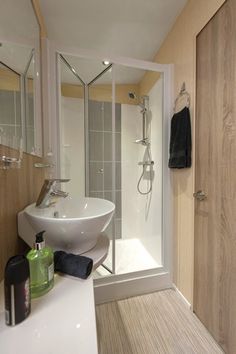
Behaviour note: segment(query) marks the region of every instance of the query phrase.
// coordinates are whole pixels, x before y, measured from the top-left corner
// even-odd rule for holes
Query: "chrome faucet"
[[[60,190],[55,187],[59,183],[63,183],[68,182],[71,180],[69,179],[45,179],[44,183],[41,189],[40,193],[36,202],[36,207],[41,208],[45,208],[55,203],[53,200],[54,197],[64,197],[64,198],[68,196],[68,193]]]

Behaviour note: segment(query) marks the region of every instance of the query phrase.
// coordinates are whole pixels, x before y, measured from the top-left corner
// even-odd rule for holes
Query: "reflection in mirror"
[[[40,57],[40,30],[38,21],[36,15],[37,11],[34,11],[34,6],[36,2],[28,0],[6,0],[1,8],[0,15],[0,62],[4,64],[4,69],[7,67],[18,74],[20,83],[17,88],[13,86],[13,82],[10,77],[5,77],[1,65],[0,76],[0,82],[5,84],[0,89],[7,91],[6,95],[13,95],[15,100],[13,105],[8,106],[9,102],[9,98],[0,103],[0,118],[1,132],[3,136],[3,144],[17,149],[18,142],[15,136],[21,137],[23,151],[42,156],[42,128],[41,105],[41,98]],[[1,117],[4,113],[5,117]]]
[[[23,150],[29,153],[36,154],[35,143],[35,106],[34,102],[35,98],[35,52],[32,48],[11,43],[3,42],[0,47],[0,61],[1,65],[0,70],[0,134],[1,144],[17,149],[19,149],[23,141]]]
[[[0,143],[4,145],[12,147],[16,149],[19,147],[22,136],[21,106],[21,76],[19,73],[2,62],[0,62]]]

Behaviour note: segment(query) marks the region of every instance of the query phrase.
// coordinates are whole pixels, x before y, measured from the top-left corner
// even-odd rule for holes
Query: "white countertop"
[[[37,299],[31,300],[31,313],[28,318],[14,327],[5,326],[3,286],[3,281],[0,287],[0,350],[1,354],[13,354],[17,353],[32,354],[97,354],[97,343],[95,311],[93,285],[93,281],[92,277],[86,280],[82,280],[75,278],[55,275],[55,281],[54,288],[47,294]]]

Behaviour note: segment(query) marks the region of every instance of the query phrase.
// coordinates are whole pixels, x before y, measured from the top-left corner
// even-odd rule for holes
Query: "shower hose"
[[[150,149],[148,146],[148,160],[142,163],[142,167],[143,169],[140,177],[137,184],[137,188],[138,192],[142,195],[148,195],[152,190],[152,170],[153,172],[152,166],[154,165],[154,161],[152,161],[151,152],[150,153]],[[148,190],[145,192],[141,191],[140,185],[144,175],[146,166],[150,166],[149,169],[149,176],[150,184]]]

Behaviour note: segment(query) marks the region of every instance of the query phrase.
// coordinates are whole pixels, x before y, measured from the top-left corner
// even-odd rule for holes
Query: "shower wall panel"
[[[163,83],[161,77],[148,93],[149,99],[148,130],[148,135],[150,139],[151,145],[152,160],[154,160],[153,173],[153,181],[152,192],[147,195],[141,195],[136,188],[143,168],[138,163],[145,160],[145,155],[146,147],[142,145],[133,143],[135,140],[142,138],[142,116],[140,107],[135,105],[122,104],[121,123],[121,133],[122,189],[122,239],[138,239],[158,264],[162,263],[161,255],[162,245],[162,120],[163,108],[162,103],[163,99],[162,95]],[[141,182],[140,187],[143,192],[148,191],[150,176],[149,172],[146,172]]]

